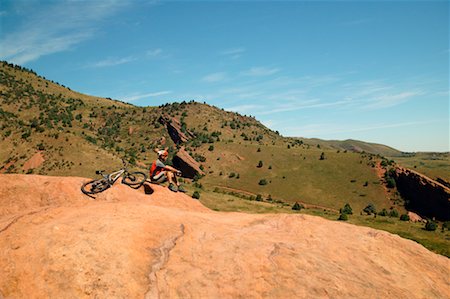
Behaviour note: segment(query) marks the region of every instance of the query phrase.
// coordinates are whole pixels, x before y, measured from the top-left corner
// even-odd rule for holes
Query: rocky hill
[[[169,163],[183,170],[185,184],[188,190],[201,192],[208,201],[208,206],[217,210],[259,212],[259,203],[266,205],[263,211],[290,211],[296,203],[301,204],[310,214],[326,216],[336,219],[340,209],[349,204],[353,210],[355,223],[367,225],[364,209],[369,206],[386,215],[396,215],[392,221],[397,221],[402,214],[406,213],[404,201],[391,177],[386,176],[395,165],[394,161],[382,156],[383,151],[395,155],[397,151],[382,145],[370,144],[352,140],[340,142],[298,138],[286,138],[264,126],[253,117],[231,112],[196,101],[167,104],[156,107],[139,107],[108,98],[100,98],[81,94],[57,83],[48,80],[25,68],[2,62],[0,66],[0,173],[33,174],[60,176],[93,177],[96,170],[114,171],[122,167],[122,158],[132,167],[146,172],[155,157],[154,148],[169,147]],[[419,228],[412,234],[409,228],[393,222],[379,228],[390,226],[392,231],[417,240],[429,248],[445,255],[450,254],[445,245],[448,239],[446,234],[417,237]],[[448,166],[448,154],[434,161],[432,169],[444,169],[438,176],[445,180]],[[428,161],[414,161],[414,169],[424,169]],[[245,199],[244,208],[236,204]],[[448,224],[439,223],[443,231]],[[429,214],[421,216],[434,217]]]
[[[137,168],[147,169],[154,158],[153,148],[169,146],[170,158],[176,166],[197,163],[184,173],[192,179],[196,174],[207,174],[202,180],[203,186],[210,190],[229,188],[290,204],[298,201],[308,204],[320,204],[337,210],[348,202],[359,211],[370,202],[388,209],[395,205],[396,198],[386,196],[382,186],[383,178],[378,177],[375,166],[380,157],[373,154],[349,150],[342,150],[317,142],[283,137],[267,128],[253,118],[195,102],[166,104],[159,107],[137,107],[116,100],[86,96],[40,77],[32,71],[3,62],[0,67],[0,173],[19,173],[90,177],[98,169],[114,170],[121,166],[121,159],[125,159]]]
[[[431,298],[449,298],[450,259],[433,253],[416,243],[382,231],[329,221],[322,218],[305,215],[259,215],[213,212],[186,195],[173,193],[155,184],[136,191],[119,183],[93,200],[81,193],[78,188],[86,179],[75,177],[56,177],[11,175],[0,175],[0,286],[0,297],[9,298],[209,298]]]

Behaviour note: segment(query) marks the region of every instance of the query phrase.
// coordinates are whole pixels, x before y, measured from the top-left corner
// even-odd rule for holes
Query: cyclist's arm
[[[171,166],[167,165],[166,165],[162,162],[159,160],[157,160],[156,163],[157,166],[160,167],[166,171],[176,172],[180,172],[179,170]]]
[[[174,172],[178,172],[180,171],[175,168],[171,166],[167,165],[163,168],[166,170]]]

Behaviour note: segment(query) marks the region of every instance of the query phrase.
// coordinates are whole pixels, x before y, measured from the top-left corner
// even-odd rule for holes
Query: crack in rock
[[[48,210],[50,208],[43,208],[45,209],[36,210],[38,211],[33,211],[17,216],[4,227],[0,229],[0,234],[8,229],[19,220],[24,217],[27,216],[39,213],[40,212]],[[2,298],[0,295],[0,299]]]
[[[155,262],[151,266],[151,271],[148,276],[149,278],[150,284],[148,292],[145,295],[145,299],[159,299],[159,293],[157,272],[161,270],[168,261],[170,252],[175,246],[177,241],[183,236],[185,232],[185,228],[184,224],[180,224],[180,233],[179,233],[173,237],[166,240],[164,242],[160,247],[156,248],[156,250],[158,257]]]

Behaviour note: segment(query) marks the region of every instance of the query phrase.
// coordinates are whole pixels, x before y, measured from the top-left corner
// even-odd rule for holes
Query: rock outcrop
[[[183,133],[182,127],[179,121],[175,118],[173,118],[165,116],[161,116],[159,119],[160,123],[166,126],[168,133],[175,144],[179,145],[180,144],[187,142],[191,138],[195,136],[190,132],[191,131],[185,130]]]
[[[395,180],[399,191],[406,202],[406,208],[417,213],[423,217],[434,218],[445,221],[450,220],[450,188],[424,175],[410,169],[400,167],[395,168]]]
[[[43,154],[43,151],[38,151],[40,152],[35,153],[31,158],[24,163],[23,168],[24,171],[28,171],[28,170],[36,168],[42,165],[45,161]]]
[[[88,179],[0,174],[0,298],[244,298],[450,298],[450,259],[429,251],[419,244],[385,232],[300,214],[280,214],[264,215],[214,212],[205,208],[197,201],[184,194],[174,193],[160,186],[147,185],[153,192],[132,189],[122,184],[116,184],[93,200],[83,195],[78,188]]]
[[[172,162],[176,168],[181,170],[184,177],[193,179],[196,176],[201,176],[206,174],[200,169],[200,165],[182,146],[174,157]],[[159,119],[160,123],[166,126],[168,133],[175,144],[179,146],[187,142],[192,138],[195,137],[193,133],[185,129],[183,133],[182,127],[178,120],[174,118],[170,118],[162,115]]]
[[[173,163],[176,168],[181,170],[183,174],[184,177],[193,179],[196,176],[200,175],[201,176],[206,174],[200,169],[200,165],[195,159],[190,156],[188,152],[183,148],[185,147],[181,147],[173,159]]]

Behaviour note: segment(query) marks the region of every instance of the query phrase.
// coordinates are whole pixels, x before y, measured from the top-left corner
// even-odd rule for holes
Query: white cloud
[[[130,57],[116,58],[108,58],[104,60],[91,64],[88,66],[87,67],[99,68],[102,67],[107,67],[119,65],[131,62],[136,60],[136,58],[129,56]]]
[[[394,94],[385,94],[377,96],[371,99],[365,107],[365,108],[370,109],[380,109],[387,108],[399,105],[406,102],[411,98],[422,94],[422,92],[416,91],[404,91],[406,92],[402,92]]]
[[[241,47],[237,48],[233,48],[227,49],[221,52],[220,51],[220,55],[227,56],[232,59],[237,59],[241,57],[244,52],[246,52],[246,49]]]
[[[413,126],[429,124],[442,122],[445,120],[439,119],[435,120],[419,121],[402,122],[394,123],[377,123],[365,126],[351,127],[347,125],[340,126],[335,123],[327,123],[309,124],[304,126],[296,127],[286,127],[285,130],[287,132],[287,136],[299,136],[301,135],[305,137],[326,134],[326,135],[347,133],[362,132],[385,129],[392,128]]]
[[[15,63],[22,64],[35,60],[42,56],[71,49],[76,45],[82,42],[93,38],[97,30],[97,24],[103,19],[112,15],[128,4],[127,1],[110,0],[96,1],[72,1],[68,0],[64,1],[38,3],[24,0],[13,3],[22,9],[15,11],[19,14],[17,18],[23,21],[18,23],[16,29],[11,32],[3,33],[0,39],[1,44],[0,53],[1,58]]]
[[[277,68],[258,67],[253,67],[248,70],[242,72],[243,75],[250,76],[258,76],[256,77],[263,76],[267,76],[272,75],[279,72],[281,70]]]
[[[146,54],[147,56],[154,57],[161,55],[163,51],[161,50],[163,49],[158,48],[156,49],[152,49],[147,51]]]
[[[127,102],[132,102],[143,98],[156,97],[165,95],[170,94],[173,92],[171,91],[160,91],[158,92],[154,92],[150,93],[140,94],[128,96],[123,97],[123,100]]]
[[[202,78],[202,81],[213,83],[214,82],[219,82],[224,80],[227,78],[227,74],[224,72],[215,72],[217,73],[212,73],[207,75]]]

